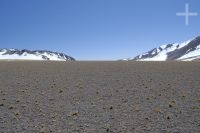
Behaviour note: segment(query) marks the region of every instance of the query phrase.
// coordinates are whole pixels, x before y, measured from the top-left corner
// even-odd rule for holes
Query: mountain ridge
[[[140,54],[132,58],[124,59],[122,60],[133,61],[174,61],[172,60],[181,61],[186,61],[199,60],[200,58],[200,36],[197,36],[196,38],[180,43],[174,43],[170,44],[162,45],[156,48],[154,48],[142,54]]]
[[[43,60],[60,61],[75,61],[75,59],[74,58],[63,53],[51,51],[49,50],[33,50],[21,49],[23,50],[14,49],[2,48],[4,49],[0,49],[0,60]]]

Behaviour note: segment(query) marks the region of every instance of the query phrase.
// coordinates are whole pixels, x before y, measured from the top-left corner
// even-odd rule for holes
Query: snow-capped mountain
[[[155,48],[145,53],[139,55],[133,58],[125,59],[123,60],[127,60],[144,61],[167,61],[174,60],[185,61],[200,60],[200,36],[182,43],[178,43],[163,45],[157,48]]]
[[[37,50],[33,51],[27,50],[23,49],[25,50],[11,49],[0,49],[0,60],[30,60],[44,60],[61,61],[74,61],[75,59],[69,56],[64,54],[64,53],[53,52],[51,51],[41,50]]]

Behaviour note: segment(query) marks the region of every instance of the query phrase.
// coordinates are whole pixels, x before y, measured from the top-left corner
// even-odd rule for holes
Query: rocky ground
[[[0,133],[54,133],[150,133],[200,133],[200,62],[60,62],[10,61],[11,62],[1,61],[0,64]]]

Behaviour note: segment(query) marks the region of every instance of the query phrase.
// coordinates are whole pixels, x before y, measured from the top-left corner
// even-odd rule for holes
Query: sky
[[[0,48],[10,48],[36,50],[49,50],[62,52],[73,57],[78,60],[114,60],[132,57],[145,52],[161,45],[185,41],[200,35],[200,0],[0,0]],[[194,12],[198,13],[198,16],[189,17],[189,25],[185,26],[185,17],[176,16],[176,13],[185,12],[185,4],[189,3],[189,12]]]

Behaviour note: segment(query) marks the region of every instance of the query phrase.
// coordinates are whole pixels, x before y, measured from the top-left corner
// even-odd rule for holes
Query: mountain
[[[69,56],[64,54],[65,53],[51,52],[53,51],[39,50],[32,51],[24,49],[25,50],[11,49],[0,49],[0,60],[4,59],[5,60],[44,60],[61,61],[74,61],[75,59]]]
[[[167,61],[174,60],[183,61],[187,61],[200,60],[200,36],[199,36],[195,38],[182,43],[175,43],[171,44],[163,45],[157,48],[155,48],[149,51],[139,55],[133,58],[125,59],[124,60],[144,61]]]

